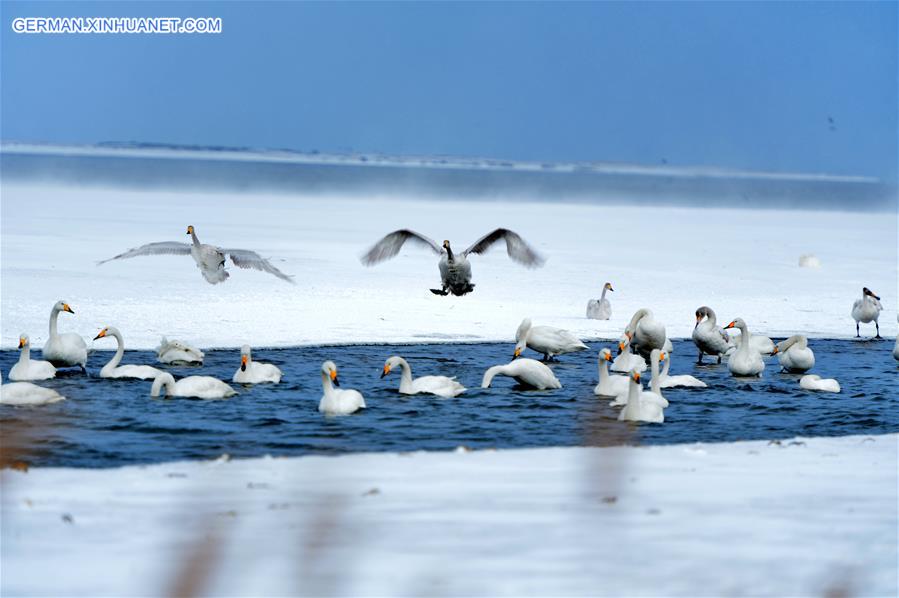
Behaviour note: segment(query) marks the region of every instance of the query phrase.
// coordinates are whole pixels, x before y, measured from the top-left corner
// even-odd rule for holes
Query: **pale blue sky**
[[[479,156],[542,160],[602,160],[675,164],[870,175],[895,179],[897,170],[897,3],[461,3],[228,3],[3,2],[2,9],[2,131],[2,140],[81,143],[116,140],[343,151]],[[224,33],[206,36],[60,35],[12,34],[11,19],[21,16],[221,16]]]

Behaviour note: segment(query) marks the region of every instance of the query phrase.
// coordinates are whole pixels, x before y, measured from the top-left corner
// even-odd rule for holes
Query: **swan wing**
[[[267,260],[254,251],[239,249],[222,249],[221,252],[228,254],[235,266],[244,269],[253,269],[269,273],[287,282],[294,283],[293,277],[285,274],[275,267]]]
[[[108,259],[97,262],[97,266],[113,260],[131,258],[139,256],[152,255],[190,255],[191,251],[191,245],[186,243],[174,242],[158,242],[147,244],[127,251]]]
[[[498,228],[479,239],[462,253],[466,256],[471,253],[482,254],[495,243],[501,240],[505,240],[508,254],[511,259],[526,266],[533,267],[542,266],[545,261],[543,257],[539,254],[522,239],[520,235],[508,229]]]
[[[417,232],[407,229],[400,229],[388,234],[379,241],[361,257],[362,264],[369,266],[376,264],[391,258],[397,255],[402,247],[407,241],[411,241],[429,248],[435,253],[440,255],[444,252],[443,248],[431,239]]]

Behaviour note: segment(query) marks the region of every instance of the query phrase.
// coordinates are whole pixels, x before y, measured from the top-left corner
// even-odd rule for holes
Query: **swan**
[[[586,315],[587,318],[601,320],[609,320],[611,316],[611,306],[610,302],[606,297],[607,291],[614,291],[610,282],[606,282],[603,287],[600,299],[590,299],[587,304]]]
[[[792,373],[803,373],[812,368],[815,363],[815,359],[813,351],[807,345],[808,341],[807,337],[803,335],[794,335],[776,345],[773,354],[777,355],[780,364],[784,371]]]
[[[380,240],[360,259],[365,266],[371,266],[396,256],[406,241],[411,241],[429,248],[440,257],[438,265],[441,277],[441,289],[430,289],[432,293],[445,296],[451,293],[457,296],[461,296],[473,291],[475,285],[471,283],[472,274],[468,257],[470,253],[481,254],[498,241],[504,240],[509,257],[520,264],[530,267],[541,267],[545,260],[516,233],[508,229],[499,228],[484,236],[462,252],[454,253],[448,240],[444,240],[442,247],[430,238],[411,230],[401,229],[388,234]]]
[[[678,375],[672,376],[668,374],[671,364],[671,354],[666,352],[664,357],[664,368],[660,376],[660,388],[666,388],[683,387],[706,388],[707,384],[691,375]]]
[[[662,395],[660,383],[661,377],[659,373],[659,365],[661,361],[667,361],[667,353],[654,348],[650,355],[650,365],[651,371],[650,392],[657,398],[653,399],[663,407],[667,407],[669,404],[666,398]],[[616,396],[614,400],[610,402],[610,406],[619,406],[627,404],[627,393]]]
[[[406,360],[399,356],[391,356],[386,361],[382,371],[381,378],[387,376],[393,369],[401,368],[401,376],[399,393],[408,395],[423,394],[431,394],[446,398],[454,397],[466,391],[465,387],[453,378],[442,376],[429,375],[413,379],[410,366]]]
[[[88,352],[87,345],[82,337],[74,333],[57,334],[57,321],[59,312],[66,312],[75,314],[67,302],[60,300],[52,307],[49,325],[49,337],[42,350],[42,357],[57,367],[81,366],[82,370],[86,370]]]
[[[752,334],[750,338],[750,345],[754,350],[763,355],[772,355],[774,352],[775,344],[771,338],[762,335]],[[738,347],[740,344],[740,334],[736,332],[733,336],[729,335],[730,342],[732,343],[734,348]]]
[[[167,397],[187,397],[205,399],[217,399],[226,398],[238,394],[229,385],[222,381],[209,376],[188,376],[176,381],[170,372],[161,372],[154,380],[151,389],[151,397],[159,397],[163,388]]]
[[[248,384],[265,383],[269,382],[274,383],[278,383],[281,381],[282,373],[278,367],[272,364],[253,361],[251,353],[251,349],[249,345],[243,345],[241,349],[241,364],[233,376],[232,381],[236,383]]]
[[[853,318],[856,322],[857,337],[860,337],[859,324],[874,322],[876,327],[876,335],[874,338],[878,339],[882,338],[879,332],[879,315],[883,308],[880,302],[880,297],[875,294],[865,286],[862,291],[862,297],[854,302],[852,308],[851,313]]]
[[[632,371],[630,375],[630,381],[626,404],[619,414],[618,421],[642,421],[652,423],[664,423],[664,408],[658,396],[651,392],[647,392],[642,389],[640,372]]]
[[[612,362],[611,352],[608,348],[604,348],[599,352],[598,359],[598,373],[599,381],[594,390],[595,395],[606,397],[615,397],[627,393],[629,384],[629,377],[620,375],[610,375],[608,371],[608,364]]]
[[[717,358],[717,363],[721,364],[721,357],[734,347],[724,330],[718,326],[714,310],[707,306],[701,306],[695,311],[696,323],[691,337],[700,352],[696,363],[701,364],[703,355],[707,354]]]
[[[334,388],[339,385],[337,374],[337,366],[331,361],[325,361],[321,368],[321,377],[323,389],[323,395],[320,401],[318,409],[321,413],[328,415],[348,415],[366,407],[363,395],[358,390]]]
[[[728,324],[724,329],[739,328],[741,332],[738,348],[729,356],[728,363],[728,368],[732,375],[737,376],[759,376],[765,368],[765,364],[760,352],[753,348],[751,341],[751,334],[746,324],[741,318],[737,318]]]
[[[481,388],[489,388],[495,376],[500,375],[512,377],[520,384],[537,390],[558,389],[563,387],[550,368],[538,361],[527,358],[518,358],[505,365],[499,365],[491,367],[485,372],[482,382]]]
[[[224,249],[216,246],[200,243],[193,226],[188,226],[186,234],[190,235],[193,243],[167,242],[159,242],[147,244],[127,251],[108,259],[98,262],[99,265],[115,260],[147,255],[159,255],[163,254],[178,255],[191,255],[205,280],[211,284],[223,283],[230,275],[225,269],[225,253],[229,256],[234,265],[243,269],[254,269],[269,273],[289,283],[293,283],[292,276],[286,275],[275,267],[268,261],[255,252],[241,249]]]
[[[628,348],[630,341],[626,335],[621,336],[618,344],[619,350],[619,354],[614,360],[610,369],[613,372],[629,372],[635,369],[640,372],[644,372],[647,368],[646,360],[641,356],[630,352]]]
[[[203,352],[181,341],[175,340],[170,341],[163,337],[160,344],[157,348],[157,361],[164,364],[177,365],[202,365],[205,356]]]
[[[516,333],[516,344],[513,357],[519,357],[526,347],[544,355],[544,361],[550,360],[556,355],[585,350],[589,348],[574,335],[566,330],[549,326],[532,326],[530,318],[525,318],[521,323]]]
[[[114,337],[117,343],[117,349],[111,360],[101,369],[99,374],[101,378],[114,378],[119,379],[123,378],[136,379],[154,379],[164,372],[154,367],[143,365],[125,365],[119,366],[124,354],[124,343],[122,335],[116,327],[109,326],[102,329],[93,340],[97,340],[101,338],[105,338],[110,336]]]
[[[809,374],[801,378],[799,383],[801,388],[808,390],[813,390],[837,393],[841,392],[841,387],[836,379],[822,379],[819,375]]]
[[[651,310],[643,308],[636,311],[625,330],[625,334],[628,338],[632,348],[645,357],[651,353],[652,349],[665,350],[667,337],[664,324],[656,320]]]
[[[54,390],[36,385],[29,382],[13,382],[0,385],[0,404],[15,406],[40,405],[54,403],[65,399],[66,398]]]
[[[19,359],[15,365],[10,369],[8,377],[10,381],[21,381],[42,380],[54,378],[56,374],[56,369],[49,361],[32,360],[30,356],[30,338],[24,333],[20,335],[18,347],[21,349]]]

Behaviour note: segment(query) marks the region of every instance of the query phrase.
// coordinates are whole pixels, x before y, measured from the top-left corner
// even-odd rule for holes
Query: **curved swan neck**
[[[322,372],[321,374],[323,390],[324,395],[328,396],[332,395],[334,390],[330,376],[328,373]]]
[[[60,310],[57,306],[54,306],[51,312],[49,323],[49,332],[50,338],[54,338],[58,335],[57,332],[57,321]]]
[[[670,357],[670,353],[667,353],[662,372],[661,373],[661,378],[663,378],[667,377],[669,372],[671,359]]]
[[[447,254],[447,261],[451,263],[454,261],[454,257],[455,257],[450,245],[448,241],[445,245],[445,249]]]
[[[631,377],[630,380],[627,401],[624,409],[629,413],[639,409],[639,396],[641,392],[640,383],[635,380]]]
[[[117,368],[123,357],[124,351],[124,341],[121,333],[117,330],[109,330],[108,334],[114,337],[117,343],[117,349],[112,359],[104,366],[104,370],[108,368],[112,369]]]
[[[717,325],[717,321],[715,312],[710,308],[706,308],[706,314],[707,320],[713,328]]]
[[[604,357],[600,355],[598,364],[599,380],[600,384],[601,384],[609,379],[608,363]]]
[[[401,370],[401,375],[400,390],[401,392],[405,390],[411,391],[412,379],[411,368],[408,363],[403,357],[398,360]]]
[[[640,320],[649,314],[649,310],[645,308],[640,309],[634,314],[625,330],[632,333],[635,331],[636,327]]]
[[[196,234],[194,230],[192,228],[190,234],[191,234],[192,242],[195,247],[199,247],[200,243]]]
[[[175,382],[173,376],[168,373],[162,373],[155,378],[151,390],[151,396],[155,397],[159,396],[162,388],[165,387],[167,394],[174,394]]]
[[[609,287],[604,286],[600,297],[600,301],[601,303],[603,299],[605,299],[608,288]]]
[[[485,373],[482,382],[482,388],[486,388],[490,386],[494,377],[503,371],[503,366],[491,366]]]

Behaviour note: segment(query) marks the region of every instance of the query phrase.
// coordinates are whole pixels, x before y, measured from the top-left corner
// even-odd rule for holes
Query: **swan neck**
[[[24,346],[21,350],[19,359],[19,363],[26,364],[30,362],[30,343]]]
[[[648,310],[644,308],[639,310],[634,314],[629,323],[626,330],[632,333],[634,332],[639,321],[648,314]]]
[[[486,388],[490,386],[494,377],[502,371],[502,366],[491,366],[485,373],[482,382],[482,388]]]
[[[750,336],[751,336],[747,326],[743,323],[736,326],[741,330],[740,348],[743,349],[744,348],[749,349]]]
[[[654,354],[651,359],[651,390],[655,393],[660,394],[659,385],[659,359],[658,354]]]
[[[605,299],[608,288],[604,286],[600,297],[600,302]]]
[[[113,331],[112,336],[116,339],[117,345],[117,349],[113,357],[104,368],[117,368],[122,359],[124,354],[124,343],[122,335],[117,331]]]
[[[599,379],[600,384],[606,382],[609,378],[608,366],[608,362],[601,356],[600,356],[598,365]]]
[[[168,373],[162,373],[155,378],[151,389],[151,396],[155,397],[160,395],[160,392],[163,387],[166,389],[166,394],[174,394],[175,386],[174,379],[172,375]]]
[[[447,243],[445,249],[446,249],[447,257],[447,261],[451,263],[452,262],[454,261],[454,254],[449,243]]]
[[[661,375],[661,378],[664,378],[668,376],[670,367],[670,352],[666,357]]]
[[[411,368],[408,363],[405,359],[400,359],[401,375],[400,389],[402,393],[402,391],[407,390],[411,392],[412,383],[412,379]]]
[[[322,382],[323,392],[325,396],[331,396],[333,393],[333,387],[331,379],[328,373],[322,372],[321,376]]]
[[[58,315],[60,310],[54,306],[51,312],[49,323],[49,334],[50,338],[54,338],[58,335],[57,332],[57,323]]]
[[[632,378],[630,380],[627,402],[624,408],[629,413],[639,409],[639,395],[641,391],[639,383]]]
[[[193,230],[191,230],[191,234],[192,242],[195,247],[199,247],[200,243],[196,234]]]

